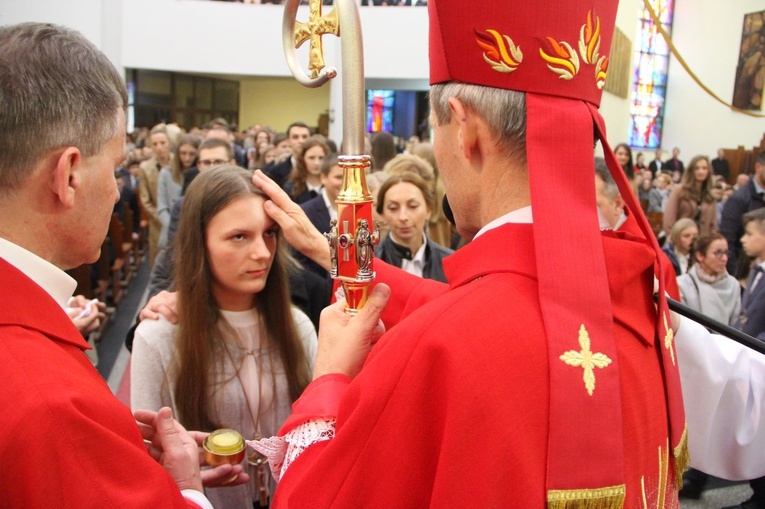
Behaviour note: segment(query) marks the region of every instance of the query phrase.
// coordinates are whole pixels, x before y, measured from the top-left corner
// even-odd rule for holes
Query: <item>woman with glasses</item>
[[[692,254],[692,264],[687,273],[677,278],[682,301],[690,307],[701,313],[722,323],[731,325],[739,313],[741,301],[741,287],[736,278],[727,273],[726,267],[728,254],[728,242],[721,234],[712,234],[698,238]]]
[[[699,312],[722,323],[732,325],[739,313],[741,302],[741,288],[739,282],[732,276],[727,273],[726,266],[728,259],[728,242],[721,234],[716,233],[699,237],[691,254],[691,265],[687,272],[677,278],[682,302]],[[679,496],[684,498],[699,499],[708,481],[708,474],[695,469],[691,469],[683,475],[683,486]]]

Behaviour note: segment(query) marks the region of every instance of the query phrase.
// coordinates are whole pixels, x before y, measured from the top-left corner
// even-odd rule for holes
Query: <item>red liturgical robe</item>
[[[0,435],[0,507],[25,508],[82,508],[130,507],[183,508],[200,506],[185,501],[171,477],[149,456],[130,410],[117,399],[82,351],[89,347],[60,306],[42,288],[0,257],[0,364],[3,370],[0,398],[3,420]]]
[[[299,413],[322,406],[310,402],[314,388],[331,379],[338,388],[336,438],[310,446],[289,468],[278,486],[274,503],[276,508],[414,508],[455,506],[545,508],[547,455],[557,453],[548,441],[550,408],[549,355],[539,302],[532,225],[508,224],[486,233],[445,260],[449,287],[415,279],[375,262],[379,277],[393,288],[392,306],[385,315],[389,324],[401,319],[375,346],[362,372],[350,383],[335,375],[319,378],[305,392],[281,434],[300,422]],[[618,362],[601,369],[620,369],[626,498],[624,507],[677,507],[674,466],[668,443],[668,427],[664,385],[655,338],[656,313],[651,298],[653,283],[653,253],[645,243],[611,232],[603,234],[613,308]],[[571,468],[591,471],[593,487],[598,486],[599,457],[581,457],[571,461]],[[586,391],[582,367],[573,367],[569,391]],[[575,256],[586,256],[586,246],[572,246],[572,258],[560,263],[576,263]],[[577,421],[569,422],[571,440],[577,440]],[[599,367],[594,369],[596,398]],[[575,334],[571,350],[580,350]]]

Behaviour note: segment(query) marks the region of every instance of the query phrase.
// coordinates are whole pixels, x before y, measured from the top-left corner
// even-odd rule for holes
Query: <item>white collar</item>
[[[319,191],[324,187],[320,184],[316,186],[313,185],[308,182],[306,182],[306,186],[307,190],[311,191],[315,191],[318,195]]]
[[[15,267],[31,279],[49,294],[63,309],[76,289],[77,282],[63,271],[49,262],[29,251],[7,240],[0,237],[0,251],[2,258]]]
[[[501,216],[484,225],[474,237],[475,239],[490,230],[508,223],[525,224],[533,223],[532,209],[530,205],[515,210]]]
[[[329,198],[325,187],[321,187],[320,194],[322,196],[325,206],[328,212],[331,219],[337,219],[337,212],[334,208]]]

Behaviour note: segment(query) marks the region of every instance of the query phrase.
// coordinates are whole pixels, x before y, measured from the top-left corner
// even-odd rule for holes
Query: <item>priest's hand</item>
[[[344,298],[322,310],[318,337],[319,341],[314,371],[314,379],[326,374],[339,373],[353,378],[360,372],[372,347],[385,331],[380,317],[390,297],[390,289],[387,285],[380,283],[371,291],[364,307],[353,317],[344,311],[346,303]]]
[[[322,234],[313,225],[300,206],[293,201],[277,184],[260,170],[255,170],[253,177],[253,183],[267,194],[270,199],[265,202],[264,209],[271,218],[278,223],[283,232],[285,237],[289,244],[328,271],[331,267],[329,244]]]
[[[191,489],[203,492],[203,487],[199,465],[199,452],[197,442],[173,417],[172,411],[169,407],[164,407],[157,412],[146,410],[138,410],[133,413],[138,424],[149,453],[168,473],[173,479],[180,490]]]
[[[169,321],[174,324],[178,323],[177,308],[177,292],[169,292],[163,290],[151,298],[144,307],[139,314],[139,320],[150,319],[155,320],[159,319],[159,315],[164,316]]]

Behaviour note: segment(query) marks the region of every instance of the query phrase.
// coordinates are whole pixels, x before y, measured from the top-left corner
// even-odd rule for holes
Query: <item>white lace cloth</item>
[[[310,420],[294,428],[283,437],[276,436],[257,440],[247,440],[246,444],[267,458],[274,479],[278,482],[290,466],[307,448],[316,443],[332,439],[335,435],[336,418],[326,419],[311,419]]]

